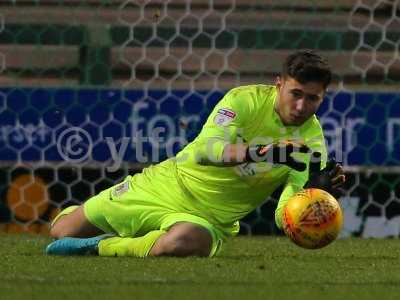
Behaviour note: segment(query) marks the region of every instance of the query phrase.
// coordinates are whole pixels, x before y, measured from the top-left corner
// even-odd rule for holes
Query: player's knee
[[[170,255],[178,256],[182,257],[191,256],[196,256],[205,257],[209,256],[211,248],[211,246],[206,243],[202,243],[196,240],[196,239],[192,237],[188,237],[182,236],[184,237],[179,237],[173,241],[172,247],[171,248]]]
[[[64,223],[62,219],[56,222],[51,226],[50,231],[49,233],[52,238],[56,239],[60,239],[66,237],[74,237],[75,235],[73,228],[70,228],[71,226],[65,222]]]
[[[181,226],[180,228],[176,228],[167,233],[152,251],[152,255],[157,256],[163,255],[184,257],[189,256],[196,256],[205,257],[209,256],[211,250],[212,244],[212,238],[210,234],[205,230],[201,228],[190,228],[189,226],[185,227]]]
[[[61,228],[61,226],[57,226],[57,223],[50,228],[50,232],[49,233],[52,238],[57,239],[63,238],[68,236],[68,234],[65,229]]]
[[[176,256],[180,257],[195,256],[199,256],[203,257],[208,256],[210,252],[210,248],[202,245],[190,238],[184,237],[177,237],[179,238],[171,239],[165,243],[160,247],[159,247],[158,251],[153,251],[154,256]]]

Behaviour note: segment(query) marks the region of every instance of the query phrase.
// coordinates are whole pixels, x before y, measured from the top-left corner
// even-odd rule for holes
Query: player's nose
[[[304,113],[306,109],[306,105],[304,97],[300,99],[298,99],[298,101],[296,103],[295,107],[296,113],[301,114],[303,114]]]

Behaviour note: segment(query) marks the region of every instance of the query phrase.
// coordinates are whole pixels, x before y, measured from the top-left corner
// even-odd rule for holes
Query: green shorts
[[[122,237],[137,237],[142,236],[151,231],[156,230],[167,230],[173,225],[180,222],[189,222],[200,226],[208,230],[212,237],[213,243],[210,257],[217,254],[225,237],[223,232],[204,218],[184,206],[180,200],[184,195],[180,189],[179,185],[171,172],[163,172],[162,165],[161,168],[147,170],[143,173],[133,176],[127,176],[123,182],[103,191],[85,202],[84,207],[85,214],[90,223],[107,233],[115,233]],[[152,174],[153,171],[158,174]]]

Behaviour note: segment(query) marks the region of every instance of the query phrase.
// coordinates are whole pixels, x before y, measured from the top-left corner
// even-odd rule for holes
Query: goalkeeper
[[[314,170],[310,177],[308,166],[313,152],[321,153],[322,163],[326,165],[327,156],[323,133],[315,114],[322,102],[331,78],[330,68],[324,59],[311,50],[300,50],[288,56],[283,65],[282,72],[274,85],[252,85],[235,88],[228,92],[213,110],[197,138],[174,157],[158,164],[144,169],[142,173],[127,177],[123,182],[101,192],[81,205],[65,208],[53,221],[50,233],[56,240],[46,247],[47,254],[72,255],[92,253],[102,256],[126,256],[141,257],[166,255],[179,256],[213,256],[217,254],[224,240],[239,233],[239,220],[265,201],[279,186],[284,186],[275,214],[275,221],[278,227],[282,227],[282,211],[288,199],[296,192],[306,187],[319,187],[335,195],[345,180],[342,167],[334,161],[321,170]]]

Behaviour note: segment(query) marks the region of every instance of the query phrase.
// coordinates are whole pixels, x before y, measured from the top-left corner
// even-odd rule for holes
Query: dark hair
[[[302,84],[309,82],[318,82],[322,83],[325,88],[330,84],[332,76],[331,68],[325,59],[311,50],[300,50],[293,53],[287,57],[283,65],[282,74],[283,78],[289,76],[295,79]]]

